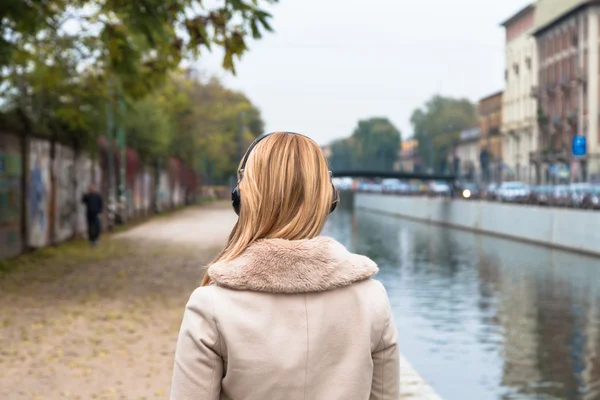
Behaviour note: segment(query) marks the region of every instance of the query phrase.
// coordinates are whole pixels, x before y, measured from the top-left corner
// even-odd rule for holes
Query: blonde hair
[[[319,235],[323,228],[330,210],[334,195],[326,160],[319,146],[312,140],[302,135],[284,132],[277,132],[262,140],[250,153],[238,184],[241,199],[240,214],[224,249],[213,262],[231,260],[243,253],[250,244],[260,239],[275,238],[292,240],[309,239]],[[207,273],[202,282],[203,287],[211,282]]]

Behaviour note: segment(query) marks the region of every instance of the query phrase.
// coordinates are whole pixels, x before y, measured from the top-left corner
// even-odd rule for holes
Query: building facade
[[[502,172],[502,180],[518,180],[530,183],[536,182],[536,176],[535,169],[530,162],[530,153],[538,150],[537,123],[536,119],[537,113],[536,98],[531,96],[531,88],[537,86],[537,49],[535,39],[532,34],[534,28],[535,6],[531,4],[520,11],[503,23],[506,33],[505,57],[506,62],[505,73],[505,88],[503,98],[502,123],[502,157],[505,167]]]
[[[458,164],[458,178],[473,182],[481,180],[480,155],[480,127],[476,127],[467,130],[461,131],[458,143],[456,145],[454,151],[454,156]]]
[[[398,155],[398,159],[395,166],[395,170],[407,172],[419,172],[421,167],[420,159],[417,152],[418,145],[418,141],[415,139],[408,139],[401,142],[400,149]]]
[[[541,0],[537,3],[534,33],[537,42],[538,64],[538,84],[532,91],[539,104],[537,119],[539,130],[539,150],[533,153],[531,158],[540,168],[543,181],[552,183],[564,180],[574,182],[591,180],[596,181],[600,180],[600,145],[598,132],[599,120],[600,64],[599,60],[600,6],[596,1],[586,0]],[[574,136],[585,136],[587,144],[587,155],[580,157],[573,156],[571,148]],[[568,174],[558,175],[566,170]]]
[[[501,91],[481,99],[478,106],[479,116],[480,140],[480,160],[482,179],[483,183],[500,182],[503,169],[502,140],[501,135],[503,104],[503,92]]]

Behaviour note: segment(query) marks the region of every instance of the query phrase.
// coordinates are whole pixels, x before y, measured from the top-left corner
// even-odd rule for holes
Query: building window
[[[514,63],[513,66],[513,68],[515,75],[519,75],[519,67],[518,63]]]
[[[509,75],[508,69],[505,69],[505,75],[504,73],[505,77],[505,80],[508,81]]]
[[[531,70],[531,58],[529,57],[527,57],[525,61],[527,69],[530,70]]]

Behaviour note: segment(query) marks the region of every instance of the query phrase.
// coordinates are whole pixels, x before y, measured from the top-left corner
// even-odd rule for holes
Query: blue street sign
[[[572,150],[572,152],[574,156],[585,156],[586,154],[586,137],[581,135],[577,135],[573,137]]]

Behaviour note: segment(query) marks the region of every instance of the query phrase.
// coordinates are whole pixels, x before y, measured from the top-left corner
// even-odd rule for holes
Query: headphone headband
[[[250,155],[252,151],[260,142],[268,137],[277,133],[283,133],[288,134],[299,135],[308,138],[309,140],[313,140],[306,136],[299,133],[291,132],[286,132],[288,131],[284,132],[272,132],[259,137],[254,140],[247,150],[244,156],[243,160],[241,164],[240,171],[241,171],[245,170],[246,164]]]
[[[303,136],[311,140],[313,140],[304,135],[298,133],[292,132],[271,132],[260,137],[254,140],[247,150],[238,171],[238,184],[240,179],[242,179],[244,170],[245,170],[248,159],[252,151],[261,141],[270,136],[276,133],[281,133],[297,135]],[[241,198],[238,186],[236,185],[232,191],[232,205],[237,215],[239,215],[241,202]],[[331,183],[333,191],[333,198],[332,203],[330,209],[330,213],[334,211],[337,206],[339,202],[339,194],[332,181]],[[331,170],[329,173],[330,181],[332,177]]]

